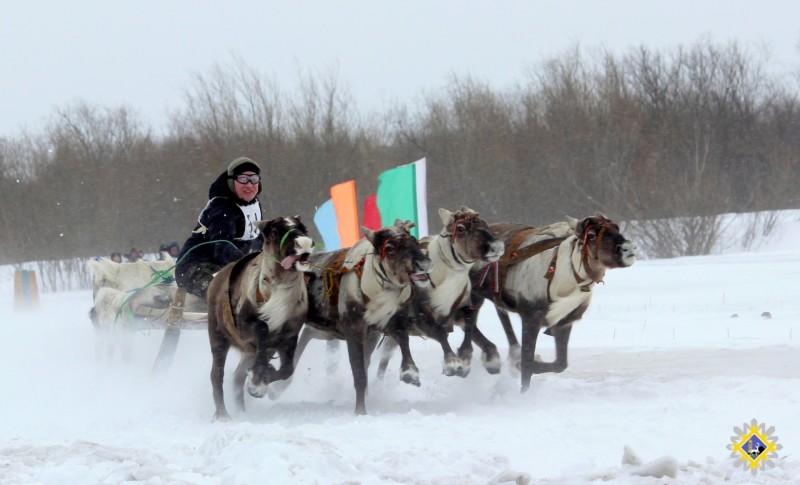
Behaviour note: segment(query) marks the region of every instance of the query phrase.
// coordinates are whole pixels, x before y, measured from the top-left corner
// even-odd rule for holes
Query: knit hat
[[[261,169],[252,159],[245,157],[240,157],[233,160],[229,165],[227,169],[228,183],[231,192],[235,193],[235,187],[233,177],[247,171],[252,171],[260,175]],[[261,185],[259,182],[259,188],[258,193],[261,193]]]

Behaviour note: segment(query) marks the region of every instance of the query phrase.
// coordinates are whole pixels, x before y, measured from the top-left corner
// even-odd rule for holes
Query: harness
[[[343,266],[349,252],[341,251],[322,271],[323,286],[325,290],[324,295],[328,299],[330,307],[330,320],[338,320],[339,316],[338,308],[339,294],[339,290],[341,286],[341,280],[344,275],[351,272],[355,273],[359,280],[361,279],[366,258],[362,257],[357,263],[350,268]],[[364,294],[365,301],[370,300]]]
[[[476,215],[467,215],[455,219],[452,225],[452,233],[447,233],[444,231],[439,235],[443,238],[450,238],[451,240],[450,249],[452,258],[458,263],[461,264],[466,265],[475,263],[477,261],[467,261],[460,257],[458,255],[455,249],[455,244],[457,237],[457,228],[459,223],[473,224],[478,216]]]
[[[237,330],[234,318],[231,300],[232,296],[230,283],[237,278],[242,273],[244,269],[260,252],[254,252],[246,255],[235,262],[227,279],[226,284],[226,297],[223,302],[222,314],[223,326],[227,334],[236,344],[236,346],[246,352],[253,353],[257,350],[251,343],[243,341]],[[257,291],[257,300],[264,300],[260,292],[260,281]]]
[[[581,264],[586,272],[588,280],[582,279],[575,268],[574,264],[570,263],[574,279],[582,292],[590,292],[592,283],[598,283],[602,282],[602,274],[593,270],[588,262],[589,255],[588,234],[592,224],[585,228],[582,242],[581,253]],[[547,296],[548,294],[548,302],[552,303],[550,288],[555,272],[557,262],[558,252],[556,250],[546,272],[545,277],[548,281]],[[600,222],[592,225],[600,227],[600,230],[596,236],[595,253],[597,253],[605,231],[607,227],[606,222]],[[574,252],[577,239],[572,244],[571,252]],[[581,285],[587,281],[591,281],[591,283],[585,285]]]
[[[493,300],[496,304],[500,303],[500,289],[504,286],[509,268],[513,265],[530,258],[543,252],[558,246],[568,238],[560,237],[540,240],[522,248],[519,247],[527,237],[537,234],[538,229],[534,228],[526,228],[519,231],[512,236],[500,260],[493,264],[487,265],[477,283],[477,286],[482,286],[486,280],[491,270],[494,274],[492,288]],[[551,266],[554,274],[555,261],[558,251],[556,251]],[[550,273],[549,269],[545,276],[547,278]],[[549,296],[549,285],[548,287],[548,298]]]

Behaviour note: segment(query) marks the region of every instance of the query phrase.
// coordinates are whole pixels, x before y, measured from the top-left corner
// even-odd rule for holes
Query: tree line
[[[702,43],[661,52],[642,46],[621,55],[575,48],[534,66],[516,86],[501,91],[472,76],[453,76],[438,90],[430,91],[414,104],[398,103],[379,113],[362,114],[353,95],[335,70],[300,75],[296,85],[287,90],[239,59],[195,74],[162,134],[145,125],[130,107],[102,107],[83,101],[56,109],[42,131],[0,138],[0,264],[93,257],[134,247],[154,252],[161,243],[186,239],[207,199],[208,186],[233,158],[244,155],[261,162],[265,184],[261,197],[266,217],[299,214],[309,224],[332,184],[355,178],[359,207],[377,187],[377,176],[386,169],[427,157],[429,212],[468,205],[489,221],[513,221],[542,226],[568,215],[582,217],[599,211],[616,220],[627,222],[647,256],[660,257],[710,253],[719,242],[722,213],[778,210],[800,206],[796,184],[800,170],[800,114],[797,77],[769,71],[768,59],[738,44]],[[770,216],[742,229],[743,234],[770,230]],[[438,220],[430,220],[432,232],[438,229]]]

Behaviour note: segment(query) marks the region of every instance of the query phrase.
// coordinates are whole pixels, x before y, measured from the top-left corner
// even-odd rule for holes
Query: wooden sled
[[[163,324],[164,334],[155,362],[151,371],[151,378],[157,378],[167,373],[170,369],[179,340],[181,330],[207,330],[207,313],[191,312],[184,312],[186,293],[185,289],[179,288],[176,293],[166,319]],[[160,324],[156,323],[149,328],[159,328]]]

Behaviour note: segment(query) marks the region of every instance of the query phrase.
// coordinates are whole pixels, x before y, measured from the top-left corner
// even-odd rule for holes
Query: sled
[[[171,366],[180,337],[181,330],[207,330],[207,313],[191,312],[184,312],[186,293],[185,289],[179,288],[176,292],[165,321],[163,338],[151,372],[151,378],[156,378],[167,373]],[[160,327],[157,323],[149,328]]]

